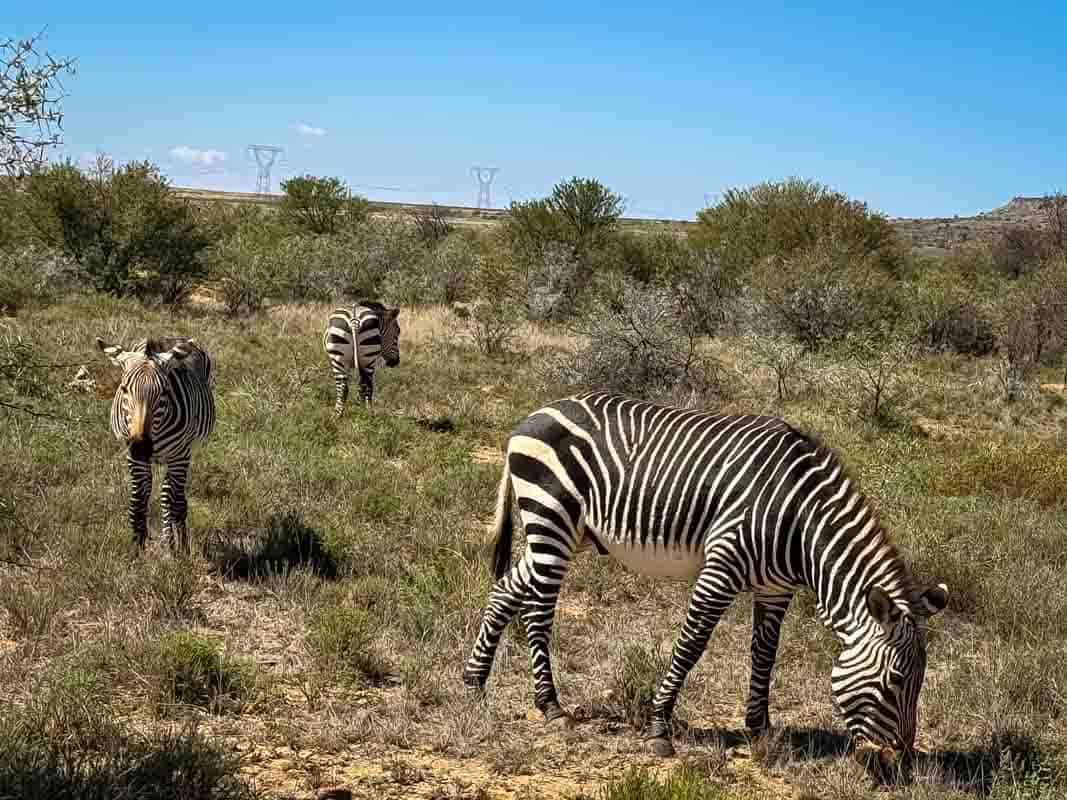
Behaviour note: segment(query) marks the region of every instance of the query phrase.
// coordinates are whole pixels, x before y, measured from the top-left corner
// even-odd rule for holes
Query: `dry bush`
[[[451,235],[455,230],[455,226],[448,222],[442,209],[436,204],[432,204],[428,211],[416,211],[411,215],[412,221],[419,237],[423,244],[429,247],[435,247]]]
[[[1012,278],[1017,279],[1037,269],[1046,254],[1047,242],[1044,233],[1031,227],[1016,227],[1006,230],[993,245],[991,251],[993,267],[1000,272]]]
[[[37,305],[56,302],[79,287],[76,264],[60,253],[31,245],[15,249],[0,249],[0,316],[13,316],[23,307],[33,304]]]
[[[967,301],[957,302],[950,301],[934,310],[932,317],[926,324],[923,338],[925,346],[934,352],[951,352],[975,356],[984,356],[992,352],[996,343],[992,324],[975,304]]]
[[[435,305],[447,305],[466,300],[471,296],[479,267],[479,256],[474,242],[465,234],[455,233],[435,241],[418,259],[405,269],[393,269],[385,275],[382,281],[382,292],[395,303],[406,306]]]
[[[901,314],[892,279],[882,271],[873,257],[858,257],[836,242],[827,242],[789,257],[772,257],[761,263],[753,277],[759,315],[771,329],[788,334],[812,351],[872,325],[893,320]]]
[[[776,380],[777,399],[780,403],[793,395],[789,387],[796,380],[802,379],[810,368],[810,353],[805,347],[784,334],[774,332],[765,334],[748,334],[743,339],[746,349],[755,364],[771,370]]]
[[[527,319],[537,321],[560,319],[572,311],[580,272],[583,268],[568,246],[555,242],[547,242],[536,249],[523,255],[516,265],[516,276]]]
[[[676,294],[665,289],[639,287],[620,278],[609,293],[603,293],[592,302],[587,312],[568,324],[573,333],[585,342],[575,353],[559,353],[543,363],[543,379],[547,384],[581,388],[601,388],[643,397],[689,388],[702,395],[721,393],[727,388],[715,362],[702,353],[698,333],[690,324]]]
[[[460,321],[459,328],[462,336],[472,343],[482,354],[494,358],[499,358],[507,354],[518,331],[523,317],[521,301],[514,280],[515,275],[513,269],[493,255],[482,258],[475,274],[475,285],[479,300],[470,308],[459,306],[452,309]]]
[[[838,369],[826,373],[841,399],[854,408],[861,418],[880,423],[890,422],[909,389],[904,377],[908,368],[919,354],[915,339],[909,331],[887,327],[869,329],[847,335],[839,351],[843,357]]]

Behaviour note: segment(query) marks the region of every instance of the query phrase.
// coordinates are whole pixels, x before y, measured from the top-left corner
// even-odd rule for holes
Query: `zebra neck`
[[[864,637],[875,623],[867,609],[867,590],[874,585],[881,587],[896,604],[907,607],[912,581],[908,569],[878,523],[866,501],[857,492],[843,498],[832,498],[810,516],[802,534],[806,583],[816,594],[816,606],[821,619],[845,646]]]

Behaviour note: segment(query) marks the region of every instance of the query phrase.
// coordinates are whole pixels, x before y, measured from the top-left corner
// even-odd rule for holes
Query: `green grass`
[[[595,797],[599,800],[732,800],[741,796],[732,791],[709,781],[699,770],[684,765],[661,779],[645,768],[631,768],[619,778],[608,783]]]
[[[22,307],[9,332],[26,337],[43,364],[86,364],[99,385],[95,393],[66,386],[77,367],[51,372],[16,397],[49,418],[0,409],[0,751],[6,751],[0,786],[26,786],[35,775],[57,775],[53,796],[96,797],[85,785],[120,786],[121,775],[138,775],[141,787],[177,760],[219,787],[235,769],[219,741],[250,743],[246,753],[285,745],[284,727],[341,765],[399,757],[400,747],[429,749],[453,765],[483,764],[473,782],[500,788],[521,777],[591,775],[589,795],[613,778],[611,792],[668,791],[651,773],[621,774],[646,752],[639,738],[654,687],[685,614],[686,586],[632,575],[610,560],[583,555],[565,580],[552,652],[563,705],[587,722],[562,738],[546,737],[532,708],[529,659],[517,627],[504,637],[485,703],[466,697],[459,680],[490,585],[487,548],[500,465],[475,456],[488,447],[498,451],[515,422],[559,392],[540,385],[535,354],[563,341],[553,329],[526,327],[512,359],[490,359],[450,337],[448,312],[405,309],[402,368],[378,371],[373,413],[352,402],[339,422],[332,417],[333,386],[318,338],[327,305],[283,306],[241,321],[198,309],[173,314],[103,297],[75,297],[49,308]],[[970,389],[986,368],[981,360],[936,358],[908,369],[907,424],[886,432],[865,424],[815,382],[783,406],[787,418],[838,448],[921,576],[950,584],[950,610],[934,622],[920,718],[920,741],[931,751],[920,785],[888,794],[926,800],[985,796],[1040,800],[1062,792],[1067,680],[1062,657],[1067,637],[1067,484],[1062,405],[1039,395],[1006,408],[992,393]],[[150,508],[150,548],[138,555],[125,526],[125,464],[106,420],[117,375],[93,348],[94,335],[126,342],[151,333],[195,335],[215,359],[216,431],[194,452],[188,485],[194,556],[176,560],[158,541],[158,500]],[[772,720],[786,732],[760,749],[758,769],[815,798],[882,797],[878,788],[823,741],[842,731],[826,689],[836,642],[814,618],[810,598],[799,597],[786,619],[771,701]],[[731,748],[740,735],[748,683],[750,601],[742,597],[724,618],[680,699],[678,751],[696,756]],[[36,698],[67,683],[93,700],[93,718],[115,726],[104,757],[64,749],[55,724],[41,725]],[[772,375],[749,368],[743,344],[726,339],[713,345],[726,367],[745,375],[718,411],[779,412]],[[676,778],[665,796],[749,797],[744,779],[724,773]],[[414,760],[396,781],[446,786],[447,777]],[[1040,758],[1004,760],[1000,752],[1008,729]],[[196,735],[173,732],[194,719],[202,724]]]

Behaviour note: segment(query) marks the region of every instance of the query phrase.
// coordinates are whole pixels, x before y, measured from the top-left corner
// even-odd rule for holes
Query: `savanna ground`
[[[340,423],[331,418],[333,384],[319,344],[326,304],[285,304],[241,320],[196,303],[184,311],[154,311],[133,301],[83,295],[1,321],[4,337],[23,337],[41,368],[18,377],[16,391],[40,415],[0,408],[0,609],[0,796],[150,797],[248,796],[311,798],[318,787],[348,785],[356,797],[492,798],[667,797],[656,777],[674,776],[670,797],[761,798],[1054,798],[1067,793],[1063,754],[1067,746],[1067,513],[1067,398],[1059,385],[1004,404],[989,376],[991,360],[948,355],[916,359],[903,372],[902,425],[877,429],[851,413],[849,400],[815,380],[794,400],[777,404],[774,376],[755,368],[743,341],[726,337],[704,343],[726,367],[733,390],[713,410],[781,413],[840,451],[921,577],[948,583],[951,607],[932,623],[915,780],[910,785],[882,786],[844,752],[844,729],[830,702],[829,673],[837,645],[815,617],[809,596],[793,604],[785,624],[771,700],[774,734],[752,743],[743,735],[743,705],[748,683],[750,602],[743,596],[727,614],[685,687],[677,713],[679,758],[659,762],[640,741],[652,694],[683,618],[688,586],[629,574],[610,560],[583,554],[564,583],[553,644],[561,701],[580,721],[572,732],[547,731],[532,705],[532,686],[522,632],[513,624],[502,643],[484,705],[468,696],[459,681],[490,585],[487,536],[506,433],[522,416],[560,393],[540,380],[537,364],[546,351],[575,343],[550,327],[525,325],[509,357],[490,359],[454,335],[455,317],[446,309],[403,309],[402,367],[378,372],[373,415],[351,403]],[[149,528],[157,537],[142,556],[132,544],[125,521],[126,475],[122,449],[108,431],[108,408],[119,373],[93,349],[94,336],[127,344],[147,334],[194,335],[215,358],[216,430],[194,453],[189,488],[193,557],[175,557],[159,541],[156,499]],[[83,364],[95,383],[69,383]]]

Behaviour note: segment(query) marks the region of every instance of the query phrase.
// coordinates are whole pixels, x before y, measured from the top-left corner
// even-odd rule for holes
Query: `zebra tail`
[[[511,568],[511,556],[514,527],[511,510],[512,498],[512,489],[509,469],[505,460],[502,478],[499,487],[493,528],[495,532],[493,562],[493,570],[494,578],[498,580],[508,573]]]

